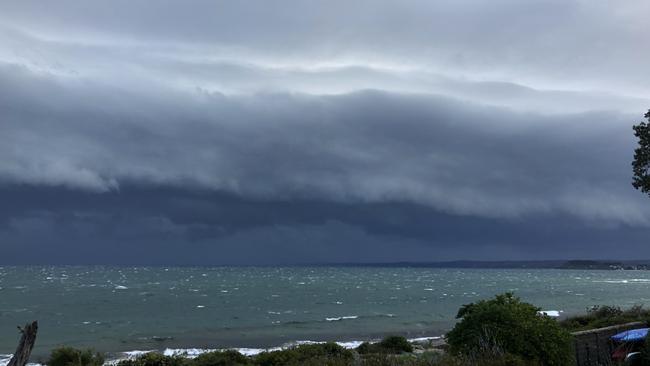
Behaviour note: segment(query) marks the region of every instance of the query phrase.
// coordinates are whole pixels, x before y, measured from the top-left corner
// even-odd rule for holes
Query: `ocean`
[[[456,313],[461,305],[508,291],[546,310],[556,310],[566,315],[584,312],[587,307],[599,304],[627,306],[650,303],[650,272],[632,271],[485,269],[386,268],[364,267],[124,267],[76,266],[54,267],[45,266],[0,267],[0,354],[11,354],[20,336],[16,327],[32,320],[39,320],[39,332],[33,357],[42,359],[55,346],[89,347],[112,354],[140,350],[158,350],[242,348],[256,349],[274,347],[301,341],[338,341],[353,345],[361,341],[376,339],[388,334],[398,334],[413,338],[441,336],[453,326]]]

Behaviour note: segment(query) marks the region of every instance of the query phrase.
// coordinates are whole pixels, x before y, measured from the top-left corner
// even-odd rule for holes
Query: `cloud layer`
[[[631,186],[629,168],[634,142],[630,127],[650,105],[650,75],[645,70],[650,52],[643,44],[650,29],[644,15],[649,10],[647,2],[631,1],[613,7],[605,1],[541,1],[444,2],[410,1],[328,2],[236,3],[203,1],[162,3],[61,1],[44,13],[39,3],[28,1],[0,4],[0,190],[24,185],[79,192],[110,196],[135,186],[227,194],[256,203],[317,202],[339,205],[404,205],[424,208],[433,221],[445,216],[494,221],[515,232],[535,220],[563,217],[579,225],[646,229],[650,224],[650,205]],[[356,230],[378,242],[387,235],[375,229],[390,222],[368,226],[339,214],[325,215],[316,223],[322,232]],[[5,224],[17,230],[45,212],[60,215],[56,206],[29,209]],[[268,217],[261,224],[224,230],[229,235],[253,235],[279,224]],[[178,229],[172,211],[141,216],[152,225]],[[410,239],[408,224],[389,236],[428,242],[430,234]],[[311,223],[281,221],[279,225],[293,231]],[[214,234],[221,225],[210,220],[208,237],[227,237]],[[94,212],[88,207],[70,212]],[[517,240],[508,236],[506,247]],[[381,211],[390,216],[393,208]]]

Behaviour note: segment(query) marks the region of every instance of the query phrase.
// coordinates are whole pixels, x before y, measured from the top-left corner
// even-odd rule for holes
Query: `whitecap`
[[[544,311],[538,311],[538,314],[541,315],[545,315],[551,317],[559,317],[562,311],[554,310],[546,310]]]
[[[183,356],[189,358],[197,358],[200,354],[217,351],[217,349],[203,349],[199,348],[177,349],[172,349],[168,348],[163,351],[163,355],[168,356]]]
[[[124,290],[128,289],[128,287],[119,285],[117,286],[115,286],[115,290]]]
[[[0,366],[6,366],[9,362],[13,355],[11,354],[0,354]]]
[[[124,352],[121,354],[125,355],[130,358],[134,358],[148,353],[155,352],[152,350],[135,350],[131,351]]]
[[[365,342],[361,341],[348,341],[346,342],[334,342],[338,345],[347,349],[353,349],[358,347],[363,343]]]
[[[356,319],[359,317],[355,315],[352,315],[350,316],[333,317],[329,318],[329,317],[324,320],[328,321],[334,321],[349,320]]]
[[[424,337],[412,338],[408,339],[409,342],[420,343],[427,342],[435,340],[438,340],[442,338],[441,336],[431,336],[429,337]]]

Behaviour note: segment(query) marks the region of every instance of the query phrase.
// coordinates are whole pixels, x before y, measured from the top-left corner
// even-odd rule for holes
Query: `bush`
[[[200,355],[192,361],[192,366],[243,366],[251,364],[251,360],[247,357],[236,351],[232,350],[226,351],[205,353]]]
[[[446,336],[451,352],[455,354],[477,359],[488,359],[508,355],[512,357],[520,358],[530,364],[538,363],[547,366],[560,366],[571,365],[573,360],[573,353],[571,335],[559,326],[557,322],[550,317],[538,315],[539,308],[522,301],[511,293],[506,293],[489,300],[484,300],[462,306],[456,318],[461,319],[456,325]]]
[[[644,308],[640,305],[636,305],[623,311],[620,307],[602,305],[600,306],[594,306],[588,309],[586,314],[571,317],[560,321],[560,325],[564,328],[570,331],[574,331],[592,329],[621,324],[638,321],[643,321],[648,322],[650,319],[650,310]]]
[[[398,354],[406,352],[407,353],[413,352],[413,347],[406,338],[399,336],[388,336],[381,341],[377,343],[373,343],[365,342],[358,346],[356,350],[360,354],[384,353],[387,354]]]
[[[157,353],[151,352],[140,356],[134,359],[128,360],[123,360],[118,363],[117,366],[190,366],[192,361],[184,357],[178,356],[167,356]]]
[[[88,349],[83,350],[70,347],[61,347],[53,350],[46,364],[50,366],[102,366],[104,362],[104,358],[101,354],[93,352],[92,350]]]
[[[314,344],[302,345],[284,350],[261,353],[254,358],[254,364],[262,366],[278,366],[309,365],[345,365],[351,362],[354,357],[352,352],[342,347],[335,343],[326,343],[322,344]]]
[[[405,352],[409,353],[413,351],[413,347],[408,341],[405,337],[397,336],[390,336],[385,338],[380,342],[377,345],[388,353],[392,353],[397,354]]]
[[[436,356],[408,354],[409,355],[393,355],[383,353],[385,354],[371,354],[364,356],[360,362],[353,365],[368,366],[444,366],[461,366],[458,364],[448,363],[450,364],[441,363],[440,357]]]

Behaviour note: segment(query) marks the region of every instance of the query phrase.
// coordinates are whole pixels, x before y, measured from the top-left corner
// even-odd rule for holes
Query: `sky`
[[[62,0],[52,3],[24,0],[0,4],[0,264],[238,265],[355,262],[564,259],[650,259],[650,199],[631,187],[631,163],[635,142],[632,129],[650,106],[649,1],[639,0],[620,2],[595,0],[491,1],[336,0],[216,1]]]

